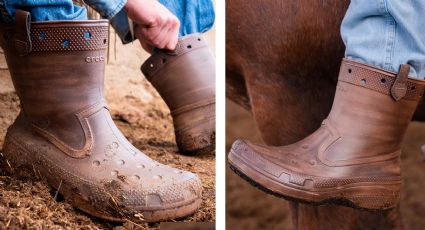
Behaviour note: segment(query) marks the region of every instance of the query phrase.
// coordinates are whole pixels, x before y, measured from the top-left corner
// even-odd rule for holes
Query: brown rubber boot
[[[177,145],[182,153],[189,154],[196,154],[213,151],[215,147],[215,59],[209,49],[205,39],[199,34],[191,34],[180,39],[175,50],[173,51],[160,50],[150,57],[142,66],[142,71],[146,77],[158,91],[170,109],[174,124]]]
[[[14,85],[21,102],[21,112],[16,121],[8,130],[3,149],[5,167],[14,173],[29,172],[47,180],[50,185],[61,193],[65,199],[77,208],[97,217],[117,221],[122,221],[127,219],[144,220],[150,222],[173,219],[191,214],[197,210],[201,202],[202,184],[196,175],[163,165],[149,158],[130,144],[114,124],[104,100],[103,89],[105,54],[108,42],[108,24],[106,20],[31,22],[28,12],[17,11],[16,26],[11,28],[1,25],[0,43],[4,50]]]
[[[235,172],[256,186],[280,197],[316,204],[338,204],[367,209],[386,209],[393,208],[399,199],[401,179],[400,174],[400,159],[402,139],[424,91],[425,81],[408,79],[409,65],[403,65],[398,75],[369,66],[350,61],[344,60],[340,71],[339,80],[333,106],[329,116],[318,130],[306,138],[292,145],[277,147],[262,146],[239,140],[234,143],[229,156],[229,163]]]

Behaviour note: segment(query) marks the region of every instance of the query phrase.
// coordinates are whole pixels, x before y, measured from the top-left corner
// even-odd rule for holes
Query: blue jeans
[[[22,9],[30,12],[34,21],[65,20],[87,20],[87,12],[85,8],[73,4],[72,0],[0,0],[0,22],[12,23],[15,9]],[[160,0],[164,5],[179,18],[181,25],[180,36],[184,36],[188,34],[204,32],[211,28],[214,22],[215,17],[212,0]],[[126,0],[85,0],[84,2],[99,12],[102,17],[111,20],[111,24],[119,35],[124,44],[132,41],[128,22],[127,15],[123,9],[124,5],[126,4]]]
[[[375,66],[389,71],[398,72],[400,64],[409,64],[411,68],[410,76],[421,80],[425,79],[425,24],[423,18],[425,14],[425,0],[351,0],[351,2],[342,24],[341,29],[342,38],[346,46],[346,58]]]
[[[178,17],[181,23],[180,31],[179,32],[179,36],[184,36],[188,34],[197,33],[202,33],[207,31],[212,27],[214,22],[215,16],[212,0],[159,0],[161,4],[168,8],[172,13]]]

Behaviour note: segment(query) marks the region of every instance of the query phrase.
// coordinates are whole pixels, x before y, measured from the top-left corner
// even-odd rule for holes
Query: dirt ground
[[[253,187],[243,180],[234,174],[231,170],[227,169],[226,173],[227,191],[226,201],[227,215],[226,222],[228,229],[236,230],[277,229],[281,230],[292,229],[291,218],[287,202],[283,200],[267,194]],[[424,229],[425,223],[425,184],[425,163],[421,148],[425,142],[425,123],[413,122],[409,128],[403,144],[402,165],[403,181],[401,206],[402,218],[405,229],[411,230]],[[226,120],[227,124],[226,131],[226,149],[229,150],[233,141],[239,138],[245,138],[257,142],[261,142],[261,138],[250,113],[232,102],[227,101],[226,106]]]
[[[154,89],[145,79],[140,71],[141,64],[149,55],[142,51],[138,42],[124,46],[118,41],[115,43],[115,35],[111,32],[109,63],[106,69],[105,90],[109,106],[115,122],[129,140],[138,148],[155,160],[168,165],[190,171],[198,174],[202,180],[204,189],[202,208],[194,215],[181,220],[187,222],[215,222],[215,152],[197,157],[188,157],[178,154],[170,111]],[[8,175],[0,169],[0,229],[120,229],[134,229],[157,228],[160,224],[128,223],[122,224],[107,222],[91,217],[77,210],[61,199],[55,201],[53,197],[54,193],[43,181],[24,181],[18,180],[12,175]],[[0,153],[7,127],[12,123],[19,111],[19,101],[13,88],[4,58],[1,54],[0,57]],[[215,49],[214,36],[214,31],[210,31],[206,36],[212,48]],[[116,44],[116,52],[114,52],[114,44]]]

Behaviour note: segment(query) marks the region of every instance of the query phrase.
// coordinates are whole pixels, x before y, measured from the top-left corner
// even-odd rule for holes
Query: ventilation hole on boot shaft
[[[362,79],[360,82],[361,85],[366,85],[366,79]]]
[[[62,43],[62,47],[65,48],[69,48],[70,44],[70,41],[67,39],[65,39]]]
[[[383,78],[380,80],[382,84],[385,84],[386,83],[386,79],[384,78]]]
[[[46,33],[44,32],[40,32],[39,36],[39,40],[42,41],[46,39]]]
[[[93,166],[100,166],[100,162],[98,161],[93,161]]]
[[[89,32],[84,32],[83,36],[85,40],[89,40],[91,37],[91,33]]]
[[[201,38],[198,38],[198,41],[201,41]]]
[[[348,70],[348,73],[352,74],[350,73],[352,73],[352,69],[350,67]]]
[[[190,49],[193,47],[190,45],[188,45],[187,48]]]
[[[410,86],[411,90],[414,90],[412,91],[416,90],[416,86],[411,86],[411,88]]]
[[[103,42],[105,45],[107,43],[107,39],[104,39]]]
[[[166,63],[167,59],[163,58],[165,59],[162,59],[162,63]]]

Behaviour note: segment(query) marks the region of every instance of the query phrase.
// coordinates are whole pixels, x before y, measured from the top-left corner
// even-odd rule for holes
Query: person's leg
[[[203,33],[209,30],[212,26],[214,22],[215,18],[215,14],[213,6],[213,2],[210,0],[160,0],[161,4],[168,8],[171,12],[177,16],[180,21],[180,29],[179,36],[182,37],[190,34],[199,33]]]
[[[0,45],[3,49],[14,86],[21,103],[21,111],[17,119],[8,129],[3,148],[3,156],[10,172],[18,174],[21,169],[27,171],[28,167],[61,193],[68,202],[80,209],[99,218],[122,221],[127,219],[140,220],[139,215],[146,221],[151,222],[174,219],[190,215],[201,206],[202,184],[198,177],[194,174],[160,164],[147,156],[131,145],[115,125],[104,102],[103,83],[106,51],[108,46],[109,28],[107,20],[50,21],[32,23],[29,12],[17,10],[14,14],[14,25],[0,23]],[[61,15],[52,12],[44,15]],[[15,6],[19,9],[32,7]]]
[[[316,132],[296,143],[287,146],[273,147],[253,144],[247,141],[238,140],[233,144],[229,157],[230,166],[236,173],[257,186],[278,196],[316,204],[340,204],[365,209],[390,209],[396,207],[399,200],[401,179],[400,172],[400,163],[401,145],[404,135],[419,102],[422,98],[425,88],[425,42],[424,25],[420,20],[425,10],[425,3],[421,0],[400,1],[394,0],[352,0],[341,29],[342,36],[346,46],[346,59],[342,60],[334,101],[330,113]]]
[[[394,72],[398,72],[400,64],[409,64],[411,67],[409,76],[421,79],[425,79],[425,32],[425,24],[421,19],[425,12],[425,1],[419,0],[404,1],[392,0],[352,0],[341,27],[341,32],[343,40],[346,45],[346,58]]]

